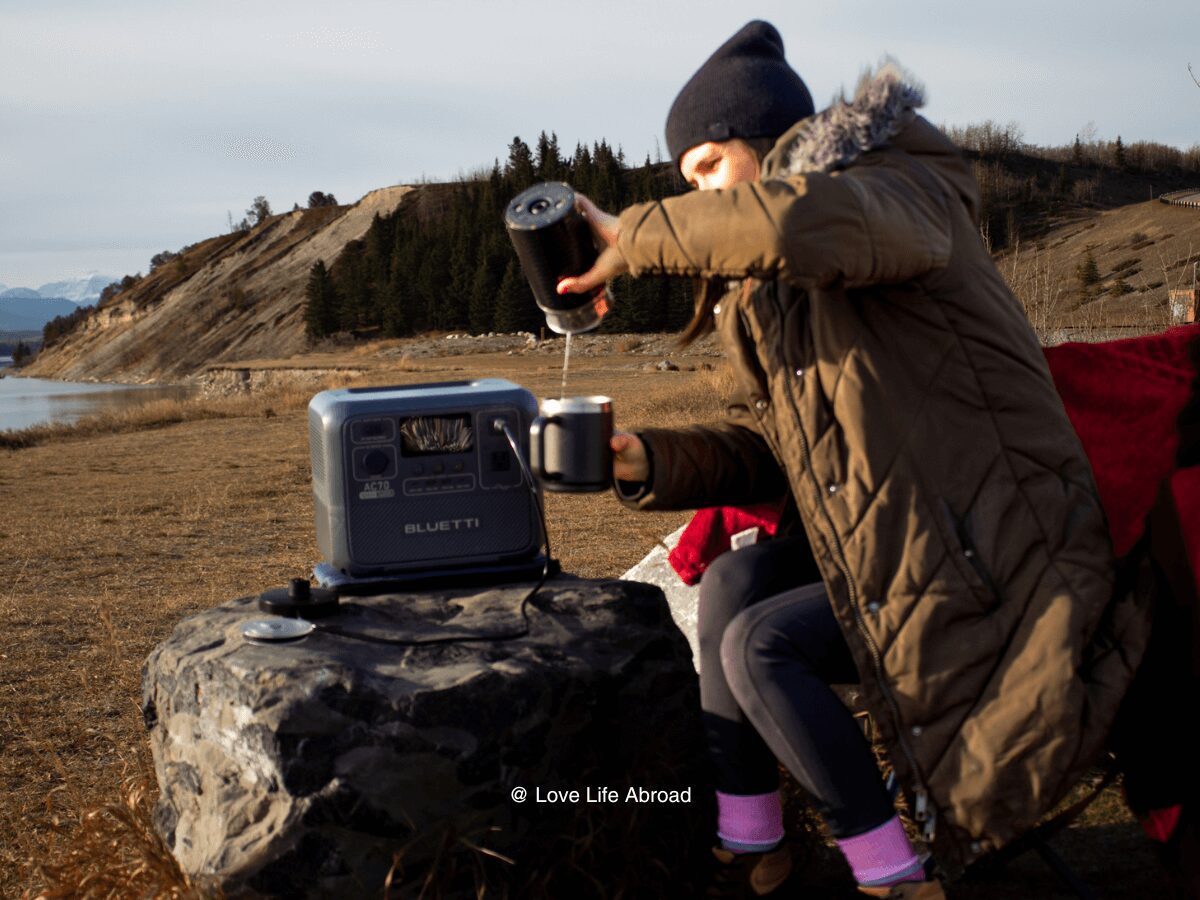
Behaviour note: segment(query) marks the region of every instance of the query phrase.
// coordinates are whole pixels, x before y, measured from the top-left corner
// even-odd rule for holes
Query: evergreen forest
[[[631,203],[671,196],[686,188],[672,166],[647,159],[642,167],[627,167],[623,154],[602,140],[588,147],[579,143],[569,158],[560,151],[556,135],[541,133],[534,148],[515,136],[502,166],[498,158],[489,172],[447,184],[425,185],[389,216],[377,216],[364,238],[347,244],[335,261],[313,264],[306,289],[306,329],[312,339],[342,332],[400,337],[431,330],[466,331],[473,333],[527,331],[536,333],[545,325],[503,224],[504,209],[516,194],[541,181],[564,181],[608,211],[616,212]],[[612,286],[615,303],[600,327],[613,333],[677,330],[692,314],[691,283],[686,278],[620,278]]]

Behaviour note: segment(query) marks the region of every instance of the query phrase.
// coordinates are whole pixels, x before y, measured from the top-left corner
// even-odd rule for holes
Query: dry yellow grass
[[[144,774],[130,777],[123,786],[119,800],[89,809],[82,817],[77,827],[60,829],[66,836],[65,847],[53,862],[34,862],[35,877],[42,884],[37,900],[83,900],[87,898],[151,897],[169,900],[217,900],[224,895],[219,886],[208,879],[193,879],[182,870],[152,825],[152,807],[157,788],[151,777]]]
[[[43,874],[60,870],[73,842],[66,835],[88,810],[119,802],[125,779],[150,772],[139,708],[141,661],[190,612],[284,583],[318,562],[313,528],[305,411],[308,392],[155,406],[125,416],[39,430],[37,443],[0,452],[0,490],[6,514],[0,522],[0,618],[7,631],[0,652],[0,897],[40,882],[30,864],[40,860]],[[634,515],[605,495],[551,495],[547,502],[552,540],[565,568],[583,575],[612,577],[637,561],[653,542],[682,523],[684,514]],[[573,390],[614,395],[620,422],[683,420],[717,408],[709,392],[689,387],[689,373],[642,374],[614,371],[601,360],[583,359],[572,377]],[[560,374],[557,359],[472,357],[475,373],[508,376],[543,395],[556,391]],[[462,370],[458,361],[412,372],[382,370],[363,382],[386,383],[443,379],[447,369]]]
[[[172,874],[147,829],[149,759],[139,707],[141,662],[181,618],[193,612],[284,583],[316,563],[305,414],[309,391],[188,403],[41,433],[40,444],[0,451],[0,561],[0,618],[6,630],[0,648],[0,896],[121,896],[121,878],[132,895],[203,892]],[[679,424],[716,418],[733,381],[725,369],[644,374],[620,356],[581,356],[573,360],[570,392],[613,396],[618,427]],[[566,570],[590,577],[613,577],[635,563],[655,541],[687,520],[687,513],[632,514],[608,494],[547,496],[550,536]],[[1102,817],[1076,828],[1068,859],[1111,897],[1142,897],[1158,885],[1145,845],[1116,800]],[[561,361],[553,356],[494,355],[423,361],[419,372],[380,368],[360,381],[381,384],[488,375],[511,378],[541,396],[558,395]],[[1048,870],[1035,860],[1022,862],[997,883],[960,887],[959,897],[1056,896]],[[830,886],[824,896],[838,896],[846,876],[835,856],[814,863],[814,878]]]

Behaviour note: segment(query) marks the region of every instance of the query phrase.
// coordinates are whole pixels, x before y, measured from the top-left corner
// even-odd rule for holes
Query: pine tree
[[[335,282],[338,288],[338,321],[340,330],[360,331],[378,324],[377,311],[365,259],[365,243],[361,240],[354,240],[346,245],[338,261],[339,275]]]
[[[1123,170],[1126,165],[1126,152],[1120,135],[1118,135],[1115,142],[1114,149],[1114,162],[1117,168]]]
[[[536,178],[540,181],[555,181],[562,180],[565,167],[564,162],[560,159],[557,136],[552,132],[549,138],[543,130],[539,136],[537,147]]]
[[[1076,268],[1076,275],[1080,285],[1081,294],[1086,298],[1092,296],[1095,287],[1102,279],[1095,258],[1089,249],[1084,259]]]
[[[313,339],[318,339],[338,331],[337,297],[333,282],[322,259],[318,259],[310,269],[310,274],[306,287],[305,322],[307,335]]]
[[[1084,159],[1083,148],[1078,133],[1075,137],[1073,145],[1072,154],[1073,164],[1077,166],[1084,166]]]
[[[601,140],[592,147],[592,162],[594,173],[589,195],[602,209],[619,209],[623,207],[623,182],[618,159],[606,141]]]
[[[501,274],[503,270],[503,256],[504,248],[497,235],[492,235],[479,249],[472,279],[468,307],[469,328],[473,333],[480,334],[495,330],[495,317],[497,296],[499,291]]]
[[[250,207],[246,212],[247,217],[256,226],[267,220],[273,214],[270,205],[265,196],[259,195],[254,198]]]
[[[456,228],[449,256],[448,282],[445,293],[445,311],[443,328],[457,330],[469,327],[469,305],[474,271],[471,264],[474,258],[466,220],[460,220]]]
[[[493,330],[536,330],[544,324],[503,227],[503,211],[514,195],[539,179],[563,180],[613,212],[635,201],[659,199],[685,189],[670,165],[648,165],[626,170],[623,152],[601,139],[590,147],[578,142],[570,160],[561,157],[556,134],[542,131],[538,137],[536,154],[518,137],[514,137],[504,164],[497,158],[484,180],[428,187],[390,215],[377,216],[361,240],[349,243],[326,276],[332,286],[323,301],[334,306],[333,324],[317,322],[310,328],[359,331],[381,328],[390,336],[401,336],[435,328],[481,332]],[[616,305],[604,323],[605,330],[659,330],[682,325],[691,316],[691,289],[686,279],[622,279],[614,286]]]
[[[412,334],[407,315],[405,286],[401,279],[391,279],[388,284],[383,297],[382,324],[385,335],[389,337],[402,337]]]
[[[521,191],[535,183],[536,179],[532,152],[529,147],[519,136],[515,136],[509,146],[509,155],[504,174],[511,184],[514,193]]]
[[[573,188],[595,200],[594,183],[595,179],[592,158],[590,152],[584,144],[577,144],[573,158],[570,165],[570,182]]]
[[[482,215],[486,217],[484,230],[500,227],[501,212],[506,206],[509,198],[504,194],[504,182],[501,168],[498,159],[494,161],[493,168],[484,187],[480,202],[477,208]]]
[[[449,247],[445,241],[430,240],[422,256],[414,286],[419,306],[427,311],[422,326],[443,329],[451,327],[446,311],[446,289],[448,285],[449,255]]]
[[[510,257],[500,282],[496,303],[495,326],[497,331],[508,332],[529,331],[535,333],[545,323],[515,256]]]

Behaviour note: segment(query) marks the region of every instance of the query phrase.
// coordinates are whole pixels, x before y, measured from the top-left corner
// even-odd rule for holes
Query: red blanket
[[[1049,367],[1070,419],[1091,462],[1117,556],[1127,553],[1143,533],[1145,520],[1163,483],[1169,479],[1168,488],[1193,574],[1200,571],[1200,465],[1174,473],[1178,440],[1177,421],[1197,373],[1188,353],[1189,345],[1200,338],[1200,326],[1186,325],[1159,334],[1102,343],[1071,343],[1044,349]],[[730,536],[756,525],[772,535],[779,515],[775,507],[760,506],[746,509],[721,508],[698,511],[668,559],[686,584],[696,584],[710,561],[730,548]]]
[[[702,509],[696,512],[677,544],[668,555],[669,562],[685,584],[693,585],[698,583],[706,568],[715,558],[731,548],[731,538],[753,528],[761,530],[751,542],[756,542],[764,536],[774,536],[780,513],[778,504],[744,507],[717,507]]]

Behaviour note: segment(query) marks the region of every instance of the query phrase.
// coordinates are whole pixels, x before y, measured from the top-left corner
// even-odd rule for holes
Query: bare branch
[[[1196,75],[1193,73],[1191,64],[1189,62],[1188,66],[1188,70],[1194,82],[1200,87],[1200,80],[1197,80]]]

